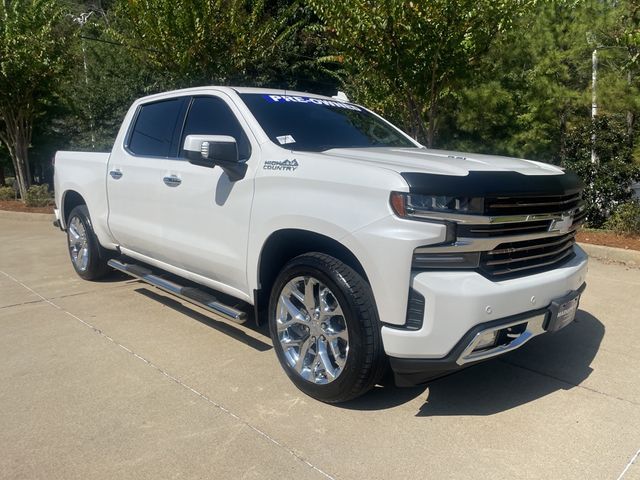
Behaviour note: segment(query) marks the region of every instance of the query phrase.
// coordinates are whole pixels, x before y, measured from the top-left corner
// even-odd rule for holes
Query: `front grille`
[[[581,192],[560,196],[509,197],[489,197],[485,199],[485,214],[494,216],[526,215],[559,213],[566,212],[575,209],[581,202]]]
[[[563,235],[559,235],[524,241],[504,243],[500,244],[493,250],[481,253],[479,269],[485,275],[491,278],[499,279],[535,273],[554,268],[573,257],[573,247],[575,243],[575,231]]]
[[[539,221],[516,222],[506,223],[484,224],[461,224],[457,226],[457,234],[461,237],[466,237],[481,238],[525,234],[545,232],[549,230],[551,220],[543,220]]]
[[[575,194],[560,196],[530,197],[503,197],[487,198],[485,202],[485,215],[493,217],[523,217],[516,221],[507,221],[517,219],[508,219],[504,222],[477,224],[458,224],[457,233],[459,237],[482,238],[544,233],[552,229],[552,220],[548,218],[549,214],[559,218],[568,213],[573,214],[573,220],[569,230],[576,230],[586,219],[586,212],[581,192]]]

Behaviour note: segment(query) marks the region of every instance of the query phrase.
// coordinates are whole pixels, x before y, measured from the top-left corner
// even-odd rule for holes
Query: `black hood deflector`
[[[525,175],[517,172],[501,171],[471,171],[467,176],[456,176],[405,172],[401,174],[410,187],[410,193],[433,195],[441,195],[479,197],[520,197],[543,196],[561,196],[579,193],[584,187],[583,183],[577,175],[570,172],[554,175]]]

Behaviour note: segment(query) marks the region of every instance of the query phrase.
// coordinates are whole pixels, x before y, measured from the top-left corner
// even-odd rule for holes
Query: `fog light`
[[[493,331],[485,332],[480,336],[476,345],[473,351],[481,350],[490,347],[494,346],[496,344],[497,336],[498,331]]]

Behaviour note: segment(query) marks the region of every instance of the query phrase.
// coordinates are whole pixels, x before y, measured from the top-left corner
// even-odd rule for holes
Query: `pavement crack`
[[[19,280],[0,269],[0,273],[40,298],[41,300],[33,302],[45,302],[57,310],[67,315],[76,320],[94,332],[149,366],[181,387],[187,390],[221,411],[243,425],[247,427],[266,440],[286,452],[294,458],[320,474],[330,480],[336,480],[333,476],[311,463],[298,453],[263,430],[253,425],[236,413],[185,383],[161,367],[120,343],[97,327],[83,320],[79,317],[53,302]]]
[[[568,385],[595,393],[636,406],[640,406],[640,403],[627,399],[613,395],[607,393],[593,388],[571,382],[557,376],[512,362],[502,358],[497,359],[497,360],[514,367],[518,368],[543,376],[547,377]]]
[[[26,305],[42,303],[47,301],[42,297],[37,300],[33,300],[2,306],[1,305],[0,310],[8,308],[17,307]],[[79,292],[56,296],[50,298],[50,300],[54,300],[63,299],[85,295],[96,292],[96,290],[89,290],[87,291]],[[112,287],[112,289],[117,289],[124,288],[129,285],[129,284]],[[9,278],[13,278],[4,272],[1,272]],[[36,295],[40,296],[39,294],[35,293]],[[23,286],[20,282],[17,282]]]
[[[18,303],[7,305],[0,307],[0,310],[15,307],[26,305],[42,303],[44,301],[40,299],[39,300],[25,301],[27,302]]]

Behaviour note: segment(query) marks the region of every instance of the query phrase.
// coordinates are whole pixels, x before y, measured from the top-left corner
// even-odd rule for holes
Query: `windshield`
[[[361,107],[356,105],[335,100],[328,100],[302,96],[255,94],[239,94],[271,140],[276,144],[284,148],[301,151],[322,151],[334,148],[392,147],[419,148],[394,128]]]

